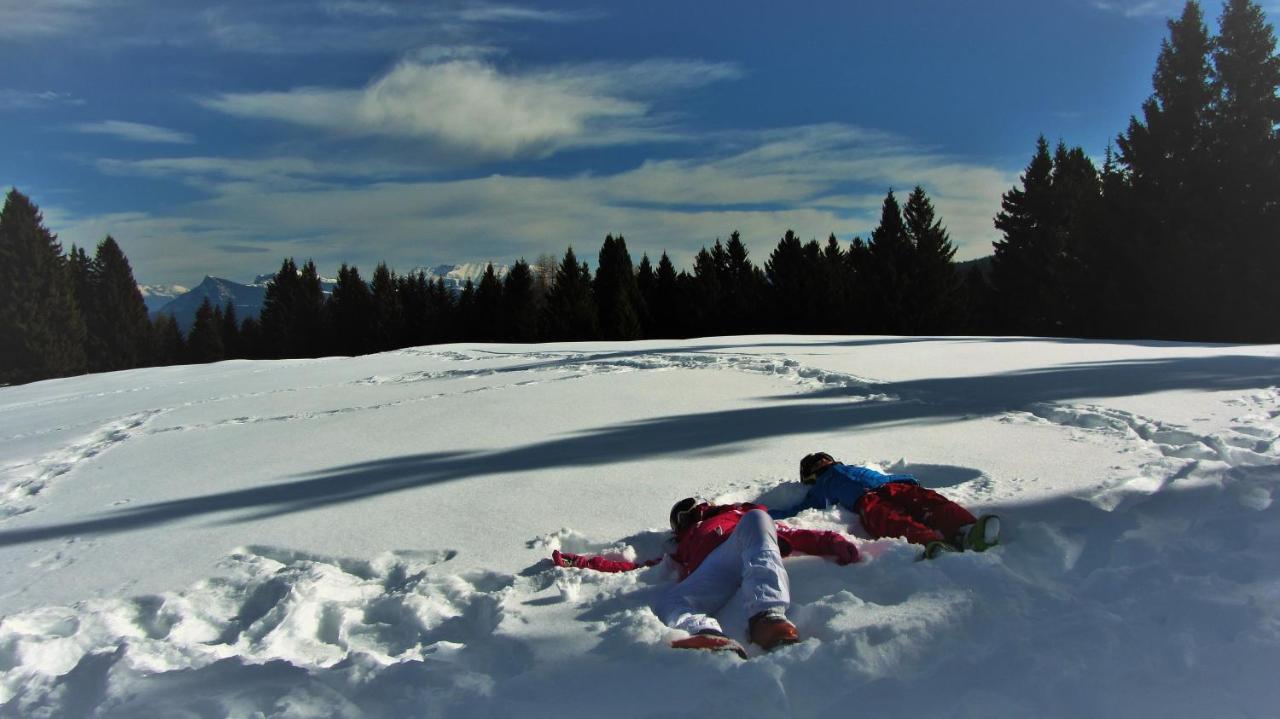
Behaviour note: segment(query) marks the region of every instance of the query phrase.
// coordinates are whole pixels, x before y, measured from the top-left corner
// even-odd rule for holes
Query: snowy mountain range
[[[274,272],[257,275],[251,283],[244,284],[221,278],[206,276],[199,285],[189,290],[179,285],[139,285],[150,314],[171,314],[182,330],[187,331],[194,322],[196,312],[206,298],[218,307],[225,307],[229,301],[233,304],[240,319],[258,316],[261,312],[267,285],[275,277]],[[443,279],[445,286],[456,294],[461,292],[468,279],[478,283],[486,269],[488,263],[464,263],[412,268],[410,274],[424,273],[429,281]],[[321,277],[322,291],[328,296],[337,280]],[[494,265],[495,273],[500,279],[505,277],[509,268],[505,265]]]
[[[175,284],[165,285],[141,285],[137,286],[141,293],[148,312],[153,315],[160,311],[165,305],[189,291],[187,287]]]

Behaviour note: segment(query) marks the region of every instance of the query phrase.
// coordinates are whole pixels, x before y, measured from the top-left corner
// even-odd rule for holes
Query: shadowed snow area
[[[425,347],[373,356],[144,369],[0,389],[0,717],[473,717],[958,716],[1272,716],[1280,696],[1274,675],[1280,656],[1280,347],[1020,339],[762,336],[671,341]],[[846,568],[813,556],[787,559],[801,644],[745,660],[666,647],[680,634],[663,626],[648,606],[677,576],[670,562],[620,575],[550,567],[553,549],[643,560],[663,555],[667,509],[682,496],[788,505],[804,494],[795,469],[801,455],[822,449],[845,461],[907,473],[974,510],[1003,516],[1002,546],[918,563],[918,549],[899,540],[871,540],[854,515],[840,508],[802,513],[792,525],[847,532],[864,557]],[[731,602],[719,619],[744,640],[746,619]]]

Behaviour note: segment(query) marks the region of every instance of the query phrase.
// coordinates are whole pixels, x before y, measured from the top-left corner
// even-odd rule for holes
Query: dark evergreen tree
[[[1173,339],[1197,337],[1207,339],[1217,334],[1215,318],[1227,273],[1221,237],[1216,226],[1218,193],[1214,191],[1215,167],[1213,139],[1210,131],[1215,77],[1210,62],[1211,41],[1198,3],[1188,1],[1179,19],[1169,22],[1170,37],[1163,42],[1153,79],[1154,94],[1143,104],[1143,120],[1132,117],[1127,132],[1117,139],[1121,161],[1128,180],[1125,205],[1133,218],[1131,238],[1145,262],[1144,271],[1129,284],[1137,306],[1144,308],[1135,331],[1141,336]]]
[[[73,244],[65,259],[68,279],[85,331],[84,353],[89,371],[104,371],[98,358],[105,356],[105,351],[96,343],[98,339],[91,329],[97,322],[93,316],[97,308],[94,295],[94,274],[93,263],[83,248],[78,248]]]
[[[292,350],[300,342],[295,336],[299,322],[297,316],[299,312],[298,304],[301,293],[298,270],[292,258],[287,258],[266,288],[260,322],[262,344],[260,349],[265,358],[281,358],[293,356]]]
[[[398,346],[405,347],[421,345],[429,342],[430,289],[424,273],[420,271],[398,278],[396,292],[400,302],[401,312],[404,319],[403,334],[397,343]]]
[[[868,244],[867,308],[869,326],[877,333],[900,334],[909,331],[908,307],[909,297],[913,291],[912,276],[914,268],[915,248],[903,220],[900,207],[891,189],[883,202],[880,223],[874,231]]]
[[[724,248],[724,263],[719,272],[723,297],[721,317],[721,331],[727,334],[749,334],[758,331],[766,282],[763,272],[750,261],[748,251],[741,239],[740,233],[735,230]]]
[[[649,336],[660,338],[674,338],[687,336],[683,322],[682,310],[684,303],[682,295],[682,284],[666,251],[661,255],[655,275],[652,299],[647,300],[650,309],[654,330]]]
[[[995,219],[995,227],[1003,233],[1003,239],[995,242],[990,281],[992,291],[993,321],[998,332],[1006,334],[1056,335],[1061,331],[1050,308],[1056,305],[1063,288],[1048,272],[1055,267],[1054,246],[1056,240],[1051,218],[1054,214],[1052,181],[1053,163],[1047,140],[1042,136],[1037,141],[1036,152],[1021,177],[1022,188],[1013,188],[1002,197],[1002,209]]]
[[[473,341],[479,338],[475,320],[476,312],[476,288],[472,279],[467,277],[463,288],[458,297],[454,312],[452,325],[454,330],[454,339],[458,341]]]
[[[206,297],[197,311],[194,323],[187,339],[188,360],[193,363],[203,363],[216,362],[225,358],[221,338],[220,313],[216,311],[210,300]]]
[[[597,304],[601,337],[610,340],[638,340],[642,335],[640,307],[642,303],[633,265],[623,237],[607,235],[599,253],[597,269],[592,289]]]
[[[849,249],[845,254],[847,269],[845,274],[849,283],[846,290],[848,306],[848,316],[845,321],[849,332],[860,334],[872,331],[872,308],[875,304],[870,281],[873,271],[871,264],[872,259],[868,243],[856,235],[851,241]]]
[[[492,263],[488,263],[476,290],[473,322],[475,331],[475,338],[487,342],[502,341],[506,326],[503,314],[502,282],[498,279]]]
[[[92,310],[81,307],[90,339],[88,345],[93,348],[95,355],[89,358],[91,368],[101,371],[132,368],[147,364],[152,329],[145,303],[133,275],[130,264],[120,247],[112,237],[108,235],[97,247],[90,274]]]
[[[385,262],[380,262],[376,268],[370,283],[370,290],[373,306],[373,314],[371,318],[372,349],[376,352],[383,352],[398,348],[397,342],[403,337],[405,323],[400,299],[397,295],[397,281],[395,275],[389,269]]]
[[[344,263],[340,266],[335,286],[326,304],[327,326],[330,332],[329,351],[344,356],[355,356],[369,353],[373,348],[372,328],[374,321],[373,299],[368,286],[359,275],[358,268]]]
[[[224,358],[229,359],[236,359],[245,357],[246,353],[241,341],[240,326],[234,303],[229,299],[221,310],[219,332],[222,345]]]
[[[953,260],[955,252],[947,231],[938,219],[931,201],[921,186],[916,186],[903,207],[904,224],[914,252],[910,270],[911,288],[904,302],[907,331],[913,334],[942,334],[955,332],[961,304],[961,282],[955,271]]]
[[[543,321],[548,340],[556,341],[596,339],[599,335],[598,316],[592,289],[590,272],[585,262],[580,264],[569,246],[557,270],[554,284],[549,292],[544,310]]]
[[[41,213],[30,200],[15,189],[10,190],[0,215],[0,384],[9,384],[80,373],[86,370],[85,330],[59,242],[44,225]]]
[[[503,283],[502,296],[503,339],[523,343],[533,342],[539,340],[538,315],[538,308],[534,295],[534,277],[527,262],[522,257],[510,269]]]
[[[722,317],[724,309],[724,292],[721,279],[723,261],[717,261],[725,255],[718,239],[715,245],[717,252],[712,252],[703,247],[695,257],[693,271],[685,294],[687,331],[694,336],[707,336],[723,334]]]
[[[263,352],[266,357],[273,358],[318,356],[324,347],[323,316],[324,294],[314,263],[309,260],[300,271],[292,258],[287,258],[267,287],[260,321],[263,340]]]
[[[765,264],[765,275],[768,281],[769,295],[768,325],[769,331],[789,333],[802,333],[814,331],[820,321],[821,311],[819,306],[817,285],[821,283],[820,260],[821,250],[815,241],[805,246],[791,230],[787,230]]]
[[[174,317],[169,314],[158,314],[154,320],[152,330],[152,342],[151,357],[154,364],[164,366],[180,364],[186,362],[186,344],[181,331]]]
[[[656,330],[652,313],[652,309],[656,286],[656,275],[646,252],[642,258],[637,268],[636,281],[641,300],[640,312],[642,332],[643,337],[656,337]]]
[[[1280,341],[1280,325],[1274,319],[1275,308],[1280,307],[1280,284],[1274,277],[1280,262],[1280,123],[1280,64],[1274,33],[1259,5],[1248,0],[1226,0],[1219,21],[1219,33],[1212,54],[1215,71],[1214,105],[1210,118],[1219,202],[1213,219],[1222,241],[1226,270],[1216,318],[1209,318],[1223,328],[1221,338]]]
[[[426,343],[439,343],[451,341],[455,336],[455,328],[457,310],[454,296],[445,285],[443,279],[438,277],[429,287]]]
[[[322,356],[324,349],[324,334],[323,311],[325,297],[318,271],[313,261],[308,260],[301,269],[298,280],[297,312],[296,317],[298,324],[292,335],[296,344],[293,350],[293,356],[312,357]]]
[[[834,233],[829,238],[822,251],[819,273],[818,296],[819,332],[830,334],[837,334],[849,332],[851,328],[850,315],[852,283],[852,268]]]

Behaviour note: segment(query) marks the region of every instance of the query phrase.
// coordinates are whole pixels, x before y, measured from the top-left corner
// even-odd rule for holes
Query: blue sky
[[[791,3],[763,2],[440,3],[373,1],[175,3],[138,0],[0,1],[0,181],[30,194],[62,241],[92,247],[109,232],[121,243],[140,282],[195,284],[205,273],[241,281],[277,268],[282,257],[313,258],[326,276],[345,260],[369,272],[380,259],[397,269],[448,262],[529,260],[570,246],[592,261],[606,232],[625,235],[634,258],[669,251],[679,267],[688,267],[696,250],[738,229],[759,264],[789,227],[806,238],[866,236],[876,223],[885,191],[923,185],[933,198],[963,260],[990,254],[1000,194],[1015,183],[1040,133],[1100,155],[1147,96],[1166,20],[1182,8],[1178,0],[1014,0]],[[1221,7],[1207,2],[1204,9],[1212,27]]]

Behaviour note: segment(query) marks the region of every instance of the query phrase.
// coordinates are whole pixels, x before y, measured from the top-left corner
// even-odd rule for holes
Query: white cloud
[[[643,98],[668,90],[692,88],[737,76],[737,70],[729,65],[691,61],[651,61],[628,65],[602,64],[547,69],[521,74],[503,74],[492,64],[466,59],[432,63],[406,60],[362,89],[300,88],[285,92],[231,93],[201,100],[206,107],[241,117],[273,119],[350,135],[379,135],[420,140],[483,158],[542,156],[567,147],[618,144],[673,137],[649,115],[650,106]]]
[[[1175,17],[1184,3],[1180,0],[1094,0],[1093,6],[1103,11],[1117,13],[1129,18],[1150,17]]]
[[[83,133],[102,134],[113,136],[121,139],[139,142],[170,144],[183,144],[190,143],[194,140],[189,134],[178,131],[152,125],[123,121],[110,120],[93,123],[82,123],[71,126],[73,130]]]
[[[136,234],[146,255],[129,255],[141,279],[148,282],[195,281],[205,272],[241,279],[272,269],[259,267],[260,257],[216,251],[218,245],[269,247],[278,254],[314,258],[325,272],[345,261],[365,267],[384,259],[397,268],[448,261],[503,261],[561,251],[570,244],[591,261],[606,232],[625,234],[636,261],[646,250],[654,259],[665,248],[680,267],[688,267],[697,249],[740,229],[756,263],[763,263],[786,228],[820,241],[833,231],[846,243],[854,232],[866,238],[877,223],[884,192],[892,185],[902,198],[918,182],[929,192],[963,259],[990,254],[1000,195],[1018,181],[1015,173],[957,160],[917,147],[893,135],[841,125],[817,125],[728,137],[724,149],[708,158],[653,160],[621,173],[556,178],[491,176],[448,181],[376,180],[378,169],[365,167],[363,179],[349,169],[342,184],[333,173],[340,166],[297,158],[234,159],[197,157],[105,162],[99,166],[113,172],[178,178],[209,191],[209,199],[182,209],[180,217],[123,216],[121,230],[105,222],[84,220],[51,227],[68,241],[79,241],[85,231]],[[387,165],[385,177],[395,178],[398,168]]]
[[[0,0],[0,38],[28,39],[67,34],[84,29],[89,24],[89,15],[95,4],[92,0]]]
[[[7,89],[0,89],[0,110],[22,110],[35,109],[63,105],[84,105],[84,100],[72,96],[68,94],[49,91],[36,92]]]

